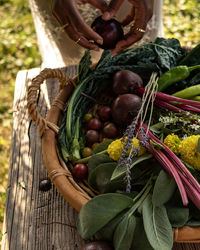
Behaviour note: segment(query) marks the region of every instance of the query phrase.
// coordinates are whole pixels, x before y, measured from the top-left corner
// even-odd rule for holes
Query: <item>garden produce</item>
[[[130,70],[140,75],[143,81],[144,87],[147,83],[153,71],[154,72],[163,73],[177,65],[179,60],[187,54],[187,51],[181,47],[179,41],[176,39],[170,39],[158,38],[153,42],[147,43],[135,48],[126,50],[112,57],[109,51],[104,51],[101,58],[94,69],[90,69],[91,63],[91,57],[89,51],[86,52],[79,65],[78,73],[77,86],[72,95],[68,103],[68,107],[64,113],[63,120],[60,130],[59,142],[63,158],[67,162],[68,160],[73,158],[80,159],[80,152],[82,145],[82,134],[80,131],[80,121],[93,104],[92,100],[81,93],[83,93],[94,98],[95,98],[107,87],[108,87],[115,72],[125,69]]]
[[[116,95],[119,95],[129,93],[135,93],[137,88],[139,88],[143,87],[143,82],[140,76],[137,74],[129,70],[122,70],[117,72],[116,72],[113,77],[113,83],[112,87],[113,91]]]
[[[96,32],[103,38],[103,44],[98,46],[104,49],[114,49],[115,47],[115,46],[119,40],[123,40],[124,34],[123,35],[123,30],[121,25],[117,20],[113,19],[106,21],[101,18],[101,15],[94,20],[94,21],[91,26],[94,30]]]
[[[122,124],[126,125],[132,119],[137,116],[138,112],[141,107],[142,104],[141,99],[140,97],[134,94],[122,94],[124,95],[119,95],[114,101],[112,107],[112,115],[113,119],[117,124],[122,125]]]
[[[92,118],[88,123],[87,127],[88,125],[88,129],[97,130],[98,130],[102,127],[102,123],[100,122],[101,121],[96,118]]]
[[[163,91],[170,86],[175,83],[185,79],[188,77],[193,70],[198,69],[200,68],[200,65],[197,65],[189,67],[182,65],[175,67],[166,72],[159,78],[158,83],[158,91]]]
[[[99,141],[99,133],[95,130],[88,130],[86,134],[86,141],[90,144],[91,144],[95,143]]]
[[[118,132],[117,128],[114,123],[110,123],[112,122],[108,123],[104,126],[103,130],[104,134],[107,138],[116,138],[118,134]]]
[[[82,152],[82,157],[84,158],[89,156],[92,155],[92,149],[89,147],[84,147],[83,151]],[[93,145],[92,144],[92,146],[93,146]]]
[[[101,108],[100,106],[100,110],[99,108],[98,114],[101,120],[104,121],[109,121],[111,117],[111,108],[108,106],[102,106]]]
[[[69,154],[67,160],[71,162],[74,170],[79,163],[85,165],[88,170],[87,177],[84,177],[84,185],[88,181],[88,187],[97,194],[83,206],[78,216],[77,227],[80,234],[85,240],[93,237],[97,240],[109,242],[114,249],[120,250],[139,249],[162,249],[171,250],[173,245],[173,227],[182,227],[188,225],[200,226],[198,214],[200,209],[200,178],[199,165],[200,105],[198,101],[184,99],[158,91],[159,84],[163,78],[171,84],[179,78],[187,77],[177,73],[183,70],[188,73],[192,69],[199,69],[199,64],[191,67],[178,65],[188,52],[179,47],[175,40],[158,39],[153,42],[134,49],[126,50],[112,57],[105,51],[94,69],[89,69],[90,59],[87,52],[79,65],[79,73],[78,84],[68,104],[60,134],[64,137],[59,139],[61,152],[63,147]],[[91,152],[76,158],[71,149],[75,138],[78,143],[80,152],[89,147]],[[137,74],[141,77],[142,82],[123,84],[128,70],[128,75]],[[121,94],[121,92],[110,93],[113,87],[128,92]],[[93,121],[101,122],[101,126],[94,127],[89,124]],[[85,114],[92,114],[92,119],[82,121]],[[174,79],[175,71],[178,78]],[[112,82],[115,77],[116,85]]]
[[[173,94],[173,96],[182,98],[187,99],[195,96],[200,94],[200,84],[199,84],[192,86],[177,92]]]
[[[112,250],[113,248],[107,243],[103,241],[93,241],[95,242],[88,243],[83,247],[79,250]]]
[[[77,164],[72,168],[72,172],[73,176],[80,180],[83,179],[85,179],[86,178],[88,173],[88,169],[86,165],[82,164]]]
[[[44,179],[40,181],[39,186],[39,190],[45,192],[50,190],[52,186],[50,179]]]
[[[86,115],[85,113],[83,120],[85,121],[83,122],[88,122],[89,121],[93,118],[92,114],[88,113]]]
[[[180,59],[179,65],[183,65],[190,66],[199,65],[200,63],[200,59],[199,55],[200,51],[200,44],[199,44],[193,48],[181,61]]]

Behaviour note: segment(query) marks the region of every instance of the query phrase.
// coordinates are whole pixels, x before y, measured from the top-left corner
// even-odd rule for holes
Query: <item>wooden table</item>
[[[39,74],[40,68],[35,69],[20,71],[17,76],[15,88],[14,107],[12,143],[9,178],[8,181],[7,198],[4,221],[2,244],[2,250],[75,250],[80,248],[85,242],[80,237],[75,227],[76,223],[77,213],[61,196],[53,186],[48,192],[43,192],[39,190],[39,184],[41,180],[47,177],[47,172],[42,159],[41,148],[41,142],[36,125],[29,119],[26,107],[26,89],[32,78]],[[38,108],[44,117],[58,91],[58,80],[49,79],[46,83],[42,85],[38,100]],[[178,250],[196,250],[200,249],[200,244],[175,244],[173,249]],[[76,73],[77,67],[74,66],[63,69],[71,78]]]

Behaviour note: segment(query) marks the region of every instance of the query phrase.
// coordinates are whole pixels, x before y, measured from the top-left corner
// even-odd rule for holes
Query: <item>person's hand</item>
[[[125,35],[124,40],[119,41],[116,45],[115,49],[111,52],[114,54],[128,47],[138,41],[143,37],[148,21],[151,19],[153,11],[152,0],[129,0],[129,1],[132,5],[132,7],[129,13],[121,23],[123,26],[127,26],[129,24],[133,21],[134,21],[134,25],[131,26],[130,31],[126,34]],[[111,0],[107,10],[103,13],[102,18],[105,20],[109,20],[114,17],[124,0]]]
[[[98,44],[103,44],[103,38],[94,31],[90,26],[86,24],[79,12],[77,6],[77,4],[83,4],[88,3],[99,9],[103,12],[106,10],[108,6],[104,0],[52,0],[52,12],[53,14],[71,39],[76,43],[81,46],[85,48],[87,48],[91,50],[99,50],[99,46],[94,43],[95,42]]]

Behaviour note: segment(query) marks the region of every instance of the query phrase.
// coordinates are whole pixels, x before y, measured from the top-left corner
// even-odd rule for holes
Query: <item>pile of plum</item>
[[[109,91],[111,100],[112,100],[110,105],[95,105],[93,109],[84,116],[83,123],[84,134],[85,142],[85,146],[82,152],[82,158],[88,157],[92,154],[93,150],[99,143],[104,141],[108,139],[113,139],[121,137],[124,131],[128,124],[130,124],[134,117],[136,117],[140,109],[142,104],[142,100],[139,96],[135,94],[137,89],[143,87],[143,82],[140,76],[132,71],[126,70],[122,70],[115,73],[112,79],[112,85]],[[79,163],[73,167],[72,172],[75,177],[79,179],[83,179],[87,177],[87,165]]]

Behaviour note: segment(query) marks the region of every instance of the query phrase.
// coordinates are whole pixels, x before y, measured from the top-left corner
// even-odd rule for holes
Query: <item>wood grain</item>
[[[15,89],[13,122],[12,143],[9,178],[8,182],[7,197],[3,229],[2,250],[76,250],[83,246],[85,242],[80,237],[77,232],[76,227],[77,212],[63,199],[53,186],[49,191],[45,192],[39,191],[39,184],[42,179],[47,177],[47,172],[43,162],[41,151],[41,140],[38,133],[36,125],[30,121],[26,107],[26,90],[31,78],[35,77],[40,71],[39,67],[35,69],[20,71],[17,76]],[[58,91],[58,82],[54,79],[49,79],[46,83],[42,85],[38,100],[38,109],[44,117]],[[200,245],[196,244],[175,244],[173,250],[196,250],[200,249]],[[77,67],[68,67],[63,70],[70,76],[76,74]]]

